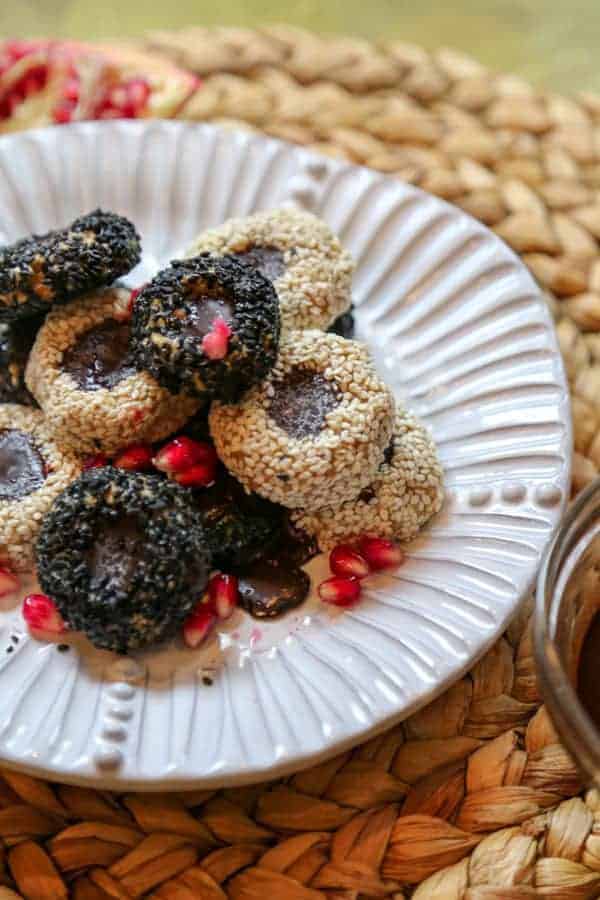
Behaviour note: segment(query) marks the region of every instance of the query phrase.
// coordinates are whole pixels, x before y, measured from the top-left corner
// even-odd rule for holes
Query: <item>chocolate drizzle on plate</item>
[[[310,587],[310,579],[307,573],[299,568],[277,563],[276,561],[260,561],[244,569],[238,576],[241,606],[255,618],[275,618],[302,604],[308,595]]]
[[[37,490],[43,485],[46,476],[43,458],[34,444],[29,434],[15,429],[11,429],[0,432],[0,500],[9,501],[21,499]]]
[[[108,320],[92,328],[79,337],[76,343],[65,352],[62,364],[63,370],[70,375],[82,390],[87,391],[111,388],[126,378],[134,374],[136,370],[129,357],[129,325],[115,320]]]

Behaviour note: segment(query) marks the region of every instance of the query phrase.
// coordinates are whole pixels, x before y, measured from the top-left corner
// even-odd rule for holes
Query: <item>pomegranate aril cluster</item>
[[[140,77],[135,77],[108,88],[95,107],[93,117],[100,119],[123,118],[136,118],[142,115],[146,108],[151,92],[151,87],[145,79]]]
[[[154,467],[163,472],[178,483],[186,487],[207,487],[215,481],[218,459],[214,447],[208,443],[196,441],[184,435],[175,438],[162,447],[153,460]]]
[[[357,604],[361,596],[361,580],[373,573],[398,566],[404,561],[404,553],[398,545],[387,539],[370,536],[363,536],[356,545],[344,544],[339,545],[330,552],[329,563],[333,575],[319,585],[318,592],[321,600],[329,604],[349,609]]]
[[[205,595],[188,617],[183,627],[183,638],[186,645],[191,648],[196,648],[208,637],[217,621],[229,619],[239,604],[239,590],[237,577],[230,575],[218,573],[211,577]]]
[[[84,469],[96,468],[110,465],[131,471],[149,472],[154,468],[184,487],[201,488],[210,486],[216,479],[218,460],[214,447],[206,442],[196,441],[183,435],[171,440],[156,453],[150,444],[133,444],[118,452],[112,460],[104,454],[97,454],[86,459],[83,464]]]
[[[53,117],[55,124],[66,124],[73,120],[80,98],[80,81],[74,68],[73,68],[63,90],[63,95],[61,100],[54,109]]]

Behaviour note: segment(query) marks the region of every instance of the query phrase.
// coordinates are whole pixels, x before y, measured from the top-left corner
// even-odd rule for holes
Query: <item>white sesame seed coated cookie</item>
[[[364,534],[406,541],[413,539],[426,522],[441,509],[444,495],[443,473],[433,440],[425,427],[413,416],[401,409],[397,414],[392,441],[374,480],[356,499],[337,507],[329,505],[315,512],[308,512],[304,509],[294,511],[291,515],[294,525],[316,538],[321,550],[326,551],[343,542],[352,540]]]
[[[281,341],[278,361],[266,380],[248,393],[239,405],[212,404],[209,420],[211,432],[220,459],[246,489],[288,507],[315,510],[328,504],[336,505],[353,498],[372,481],[391,438],[394,419],[394,402],[391,392],[378,376],[367,349],[363,344],[319,331],[292,331]]]
[[[33,547],[44,517],[59,494],[81,473],[81,463],[74,454],[57,444],[41,411],[14,404],[0,404],[0,560],[16,572],[32,570],[34,563]]]
[[[131,443],[157,441],[177,430],[199,409],[200,401],[191,397],[172,394],[160,385],[148,372],[136,370],[128,357],[128,307],[131,292],[122,288],[112,288],[91,294],[79,301],[52,310],[37,336],[26,370],[27,386],[45,413],[57,439],[81,453],[105,452],[110,454]]]
[[[352,258],[325,223],[313,215],[290,207],[229,220],[220,226],[201,233],[185,253],[189,257],[206,251],[221,254],[238,254],[272,281],[279,298],[282,330],[301,329],[327,329],[335,319],[351,307],[351,283],[354,266]]]

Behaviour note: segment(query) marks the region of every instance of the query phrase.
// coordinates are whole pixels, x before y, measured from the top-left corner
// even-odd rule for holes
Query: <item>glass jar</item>
[[[561,739],[588,780],[600,786],[600,732],[579,700],[576,689],[578,659],[589,625],[600,608],[600,477],[580,495],[570,508],[557,533],[546,557],[538,578],[534,627],[534,646],[541,692]]]

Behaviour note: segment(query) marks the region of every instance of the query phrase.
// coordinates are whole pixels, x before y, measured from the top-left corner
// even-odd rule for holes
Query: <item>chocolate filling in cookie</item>
[[[90,589],[95,592],[102,587],[110,597],[116,598],[129,592],[138,561],[142,557],[144,548],[143,535],[143,526],[135,515],[124,515],[116,521],[106,519],[97,526],[93,545],[88,549],[87,560],[90,576]]]
[[[200,295],[190,307],[186,317],[184,329],[187,334],[202,340],[212,329],[216,320],[222,320],[229,326],[233,318],[233,304],[225,297],[211,297],[207,295]]]
[[[254,246],[247,250],[233,254],[236,258],[257,270],[259,273],[272,282],[281,276],[285,270],[285,265],[283,252],[275,247],[265,246]]]
[[[255,269],[230,256],[219,257],[206,253],[193,258],[173,262],[143,287],[133,307],[131,342],[133,356],[137,369],[149,371],[162,386],[173,393],[183,392],[204,402],[216,397],[229,402],[237,402],[250,387],[263,379],[276,361],[280,333],[279,302],[272,284]]]
[[[45,480],[45,469],[43,459],[28,434],[15,428],[0,432],[0,500],[17,500],[30,494],[41,486]]]
[[[136,370],[129,358],[129,327],[127,323],[122,323],[115,320],[107,320],[84,333],[77,342],[67,350],[64,356],[62,367],[74,380],[82,390],[91,391],[113,387],[126,378],[134,374]]]
[[[298,368],[290,372],[284,380],[274,384],[275,393],[269,409],[271,419],[288,434],[295,438],[313,437],[319,434],[325,426],[327,415],[340,403],[340,393],[336,385],[317,372]]]

